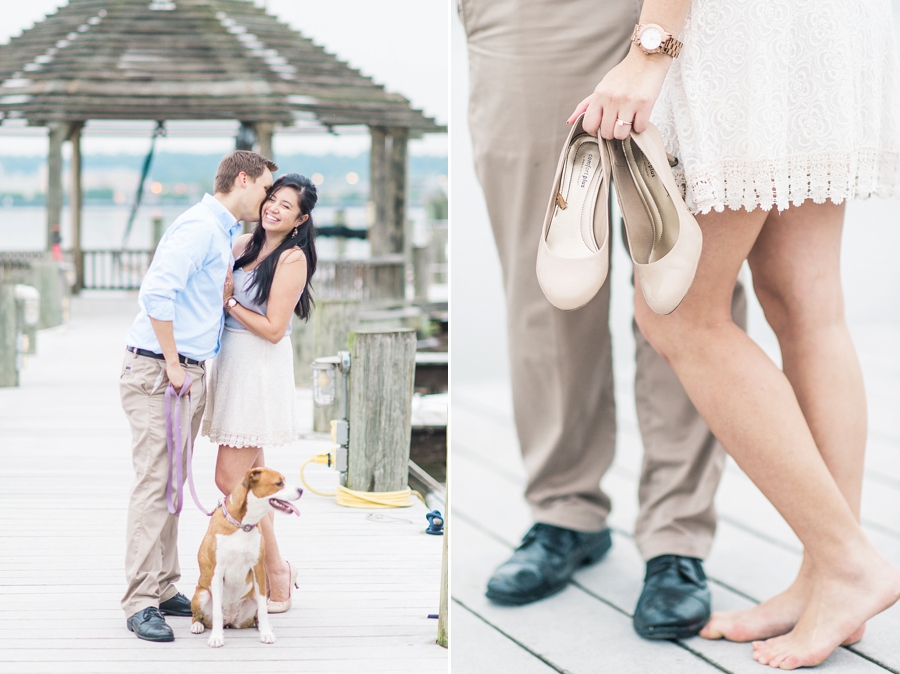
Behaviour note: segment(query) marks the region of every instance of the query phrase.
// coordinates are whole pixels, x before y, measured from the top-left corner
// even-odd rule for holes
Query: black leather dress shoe
[[[522,543],[509,560],[500,566],[488,582],[486,596],[494,602],[509,605],[523,605],[551,595],[563,589],[579,567],[599,561],[612,545],[609,529],[596,532],[581,532],[537,522],[524,537]]]
[[[677,555],[661,555],[648,561],[643,589],[633,616],[633,626],[641,637],[652,639],[677,639],[688,638],[697,634],[710,618],[711,598],[701,560]]]
[[[156,607],[149,607],[134,614],[128,618],[126,622],[128,629],[136,634],[140,639],[157,642],[169,642],[174,641],[174,633],[170,626],[167,625],[162,615]]]
[[[159,610],[162,615],[170,615],[175,616],[188,617],[192,616],[191,603],[189,599],[181,593],[177,593],[175,596],[159,604]]]

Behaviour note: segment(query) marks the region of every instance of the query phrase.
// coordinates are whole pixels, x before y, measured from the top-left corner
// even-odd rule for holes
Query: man
[[[278,167],[266,158],[248,151],[236,151],[222,160],[217,171],[214,193],[181,215],[163,235],[139,292],[140,311],[127,336],[127,348],[120,381],[121,400],[132,430],[135,478],[130,497],[126,534],[126,592],[121,602],[128,629],[147,641],[174,641],[174,635],[162,615],[191,616],[190,601],[174,587],[180,576],[177,549],[178,516],[168,513],[166,491],[171,464],[167,454],[164,396],[170,382],[178,392],[188,379],[190,405],[188,430],[192,443],[197,434],[205,404],[205,360],[218,354],[223,317],[223,292],[233,266],[232,241],[240,231],[239,220],[257,221],[259,209]]]
[[[609,280],[588,305],[574,312],[557,311],[543,296],[534,273],[537,246],[557,159],[569,129],[565,123],[574,108],[628,52],[632,30],[639,18],[640,3],[633,0],[555,2],[551,0],[459,0],[460,16],[467,32],[470,69],[470,122],[477,173],[483,189],[501,262],[508,308],[510,362],[516,424],[528,480],[526,494],[536,522],[510,560],[499,567],[487,585],[488,599],[518,606],[563,590],[577,567],[600,560],[612,544],[606,521],[611,502],[598,485],[613,458],[616,428],[609,327]],[[724,453],[686,396],[674,374],[635,328],[637,366],[635,388],[637,412],[645,450],[639,493],[641,507],[634,539],[647,564],[644,588],[632,619],[638,634],[650,638],[681,638],[696,634],[709,618],[710,598],[701,562],[710,549],[715,527],[714,496],[724,465]],[[746,311],[742,287],[736,289],[733,310],[741,325]]]

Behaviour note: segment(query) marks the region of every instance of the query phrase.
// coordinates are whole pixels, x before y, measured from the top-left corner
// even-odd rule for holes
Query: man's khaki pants
[[[611,503],[598,484],[614,458],[616,427],[610,335],[608,325],[610,281],[586,307],[568,313],[555,309],[542,295],[535,273],[537,246],[558,156],[570,128],[564,123],[579,102],[591,93],[604,74],[625,56],[641,4],[633,0],[459,0],[460,15],[467,33],[470,76],[469,118],[477,172],[484,193],[501,262],[507,301],[510,361],[516,425],[528,478],[526,497],[537,521],[582,531],[595,531],[605,527]],[[724,453],[687,397],[673,372],[636,329],[636,407],[645,450],[639,493],[641,507],[634,537],[644,559],[670,554],[705,558],[715,531],[714,495],[724,466]],[[742,287],[737,287],[733,308],[738,324],[745,324],[746,305]]]
[[[175,583],[181,578],[177,547],[178,517],[167,512],[166,487],[170,468],[166,441],[164,395],[169,382],[164,361],[126,352],[120,379],[120,390],[122,405],[131,426],[133,439],[132,455],[135,478],[131,492],[127,517],[125,570],[127,586],[121,605],[127,617],[148,607],[155,607],[177,594]],[[192,442],[198,432],[205,402],[205,371],[203,365],[185,365],[185,369],[192,380],[190,412],[188,412],[186,396],[181,403],[182,439],[186,440],[189,432]]]

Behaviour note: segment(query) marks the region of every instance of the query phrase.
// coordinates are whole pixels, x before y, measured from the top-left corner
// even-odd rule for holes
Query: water
[[[46,249],[46,216],[44,207],[0,207],[0,252],[40,251]],[[84,207],[82,217],[82,249],[89,250],[120,249],[130,212],[129,206],[111,205],[92,205]],[[152,218],[161,216],[165,227],[169,226],[190,205],[167,205],[139,210],[126,247],[132,250],[146,250],[152,248]],[[361,259],[369,256],[369,243],[363,240],[350,239],[345,241],[343,257],[350,259]],[[348,207],[344,209],[346,225],[352,228],[364,228],[366,224],[366,207]],[[425,219],[425,210],[421,207],[409,208],[408,217],[413,222],[414,242],[419,243]],[[337,239],[321,238],[317,241],[318,254],[324,259],[334,259],[338,257]],[[72,249],[71,216],[69,208],[64,208],[61,225],[62,249]],[[337,207],[322,206],[314,210],[316,223],[320,226],[333,224]]]

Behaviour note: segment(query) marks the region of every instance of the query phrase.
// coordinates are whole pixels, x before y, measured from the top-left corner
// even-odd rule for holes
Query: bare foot
[[[870,618],[894,604],[900,597],[900,574],[880,556],[857,565],[852,571],[846,570],[839,575],[816,578],[808,604],[793,630],[785,635],[763,641],[755,641],[753,658],[759,663],[786,670],[821,664],[840,644],[850,640]]]
[[[290,585],[291,581],[290,568],[288,564],[284,562],[281,568],[277,570],[267,566],[269,598],[274,602],[286,601],[290,596]]]
[[[726,611],[714,613],[709,621],[699,634],[703,639],[724,639],[736,642],[745,642],[767,639],[785,634],[793,629],[806,607],[813,588],[813,567],[805,556],[803,563],[796,579],[788,589],[752,608],[740,611]],[[861,639],[865,630],[864,624],[841,645],[852,645]]]
[[[813,581],[811,571],[807,572],[805,563],[797,578],[787,590],[747,610],[718,612],[714,613],[708,623],[698,634],[705,639],[716,639],[723,638],[730,641],[743,642],[766,639],[785,634],[793,628],[802,614],[812,590]]]

